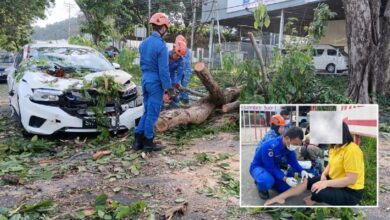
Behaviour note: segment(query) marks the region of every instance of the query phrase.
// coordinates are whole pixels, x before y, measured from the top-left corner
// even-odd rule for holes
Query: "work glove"
[[[301,173],[301,177],[302,179],[306,178],[310,178],[308,177],[312,178],[314,175],[310,173],[306,172],[308,171],[302,170]]]
[[[287,177],[289,178],[286,178],[286,183],[291,187],[292,187],[296,186],[298,182],[295,178],[291,177]]]

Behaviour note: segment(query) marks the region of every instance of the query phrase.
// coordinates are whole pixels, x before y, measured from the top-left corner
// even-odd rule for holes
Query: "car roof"
[[[93,48],[85,46],[76,45],[64,43],[35,43],[31,44],[25,45],[28,46],[31,48],[43,48],[47,47],[52,48],[64,48],[62,47],[71,48],[88,49],[93,49]]]
[[[312,46],[316,49],[336,49],[334,46],[330,45],[314,45]]]

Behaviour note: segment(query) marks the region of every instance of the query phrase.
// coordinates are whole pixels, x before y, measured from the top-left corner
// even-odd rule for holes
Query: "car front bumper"
[[[86,126],[85,120],[91,120],[91,117],[79,117],[71,115],[63,110],[59,107],[40,104],[33,102],[27,97],[19,97],[20,113],[21,121],[27,132],[35,134],[50,135],[57,132],[76,133],[89,133],[98,132],[97,127]],[[136,125],[136,121],[141,117],[144,111],[143,105],[137,106],[129,104],[122,104],[121,107],[122,110],[119,116],[119,124],[114,128],[116,117],[108,117],[111,122],[110,130],[119,130],[130,129]]]

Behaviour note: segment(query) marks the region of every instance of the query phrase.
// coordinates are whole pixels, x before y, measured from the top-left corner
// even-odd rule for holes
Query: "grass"
[[[377,201],[376,202],[377,192],[377,140],[374,138],[366,137],[362,137],[361,144],[360,146],[362,150],[364,155],[365,171],[365,189],[361,203],[361,205],[376,205]]]
[[[321,84],[328,86],[333,90],[340,94],[345,94],[346,90],[348,86],[348,75],[326,75],[318,74],[316,75],[317,79],[321,82]]]

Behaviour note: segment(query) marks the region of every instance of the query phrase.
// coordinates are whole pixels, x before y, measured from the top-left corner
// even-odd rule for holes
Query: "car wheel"
[[[326,71],[329,73],[335,73],[335,64],[331,64],[333,63],[329,64],[326,66]]]

